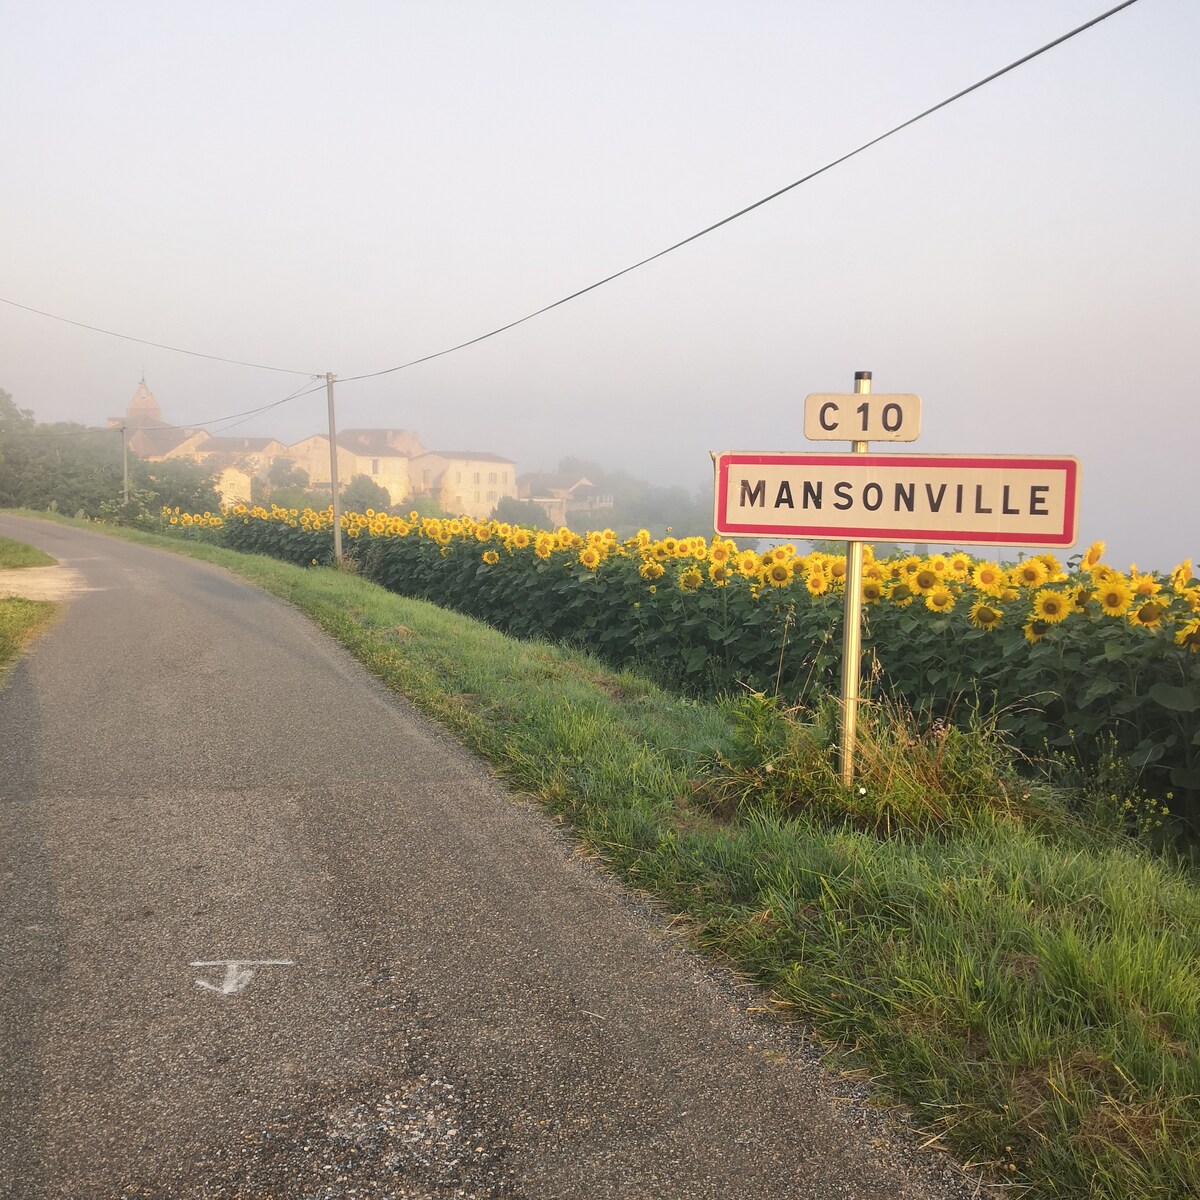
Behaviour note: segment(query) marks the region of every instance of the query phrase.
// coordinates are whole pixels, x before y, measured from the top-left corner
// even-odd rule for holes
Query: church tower
[[[131,429],[153,427],[163,425],[160,407],[148,387],[143,376],[126,411],[125,423]]]

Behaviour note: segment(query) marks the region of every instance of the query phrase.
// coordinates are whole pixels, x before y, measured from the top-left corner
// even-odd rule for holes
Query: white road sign
[[[1070,547],[1077,536],[1080,467],[1073,457],[832,454],[724,452],[713,455],[716,468],[715,529],[720,534],[862,541],[906,541],[941,544],[1049,547]]]
[[[805,398],[804,419],[804,436],[810,440],[869,441],[915,441],[920,435],[921,403],[919,396],[912,394],[887,394],[855,393],[851,394],[810,394]]]

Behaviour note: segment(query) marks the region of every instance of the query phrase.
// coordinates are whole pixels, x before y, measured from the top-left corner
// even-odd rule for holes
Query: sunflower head
[[[1017,564],[1010,573],[1010,578],[1013,584],[1019,587],[1030,588],[1039,587],[1047,581],[1048,573],[1044,564],[1039,559],[1031,558]]]
[[[1073,599],[1068,595],[1051,588],[1045,588],[1036,593],[1033,599],[1033,617],[1048,624],[1056,624],[1064,620],[1074,608]]]
[[[925,598],[925,604],[928,609],[935,612],[948,612],[952,610],[955,604],[955,596],[952,590],[943,584],[939,584],[928,593]]]
[[[1036,643],[1041,641],[1051,626],[1047,623],[1032,617],[1023,627],[1024,636],[1030,643]]]
[[[999,607],[984,600],[978,600],[972,606],[968,615],[971,624],[977,628],[989,631],[996,629],[1002,619],[1002,612]]]
[[[1093,594],[1101,609],[1104,614],[1113,617],[1120,617],[1125,615],[1131,606],[1133,599],[1133,590],[1120,578],[1100,585]]]

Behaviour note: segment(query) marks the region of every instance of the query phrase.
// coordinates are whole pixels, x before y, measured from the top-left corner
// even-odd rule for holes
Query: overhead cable
[[[383,370],[339,378],[340,384],[387,375],[445,356],[501,334],[616,280],[673,252],[740,218],[842,164],[905,129],[1078,35],[1138,1],[1124,0],[1119,4],[996,71],[791,183],[657,252],[522,317],[464,342]]]
[[[144,345],[204,359],[276,372],[303,375],[314,377],[318,372],[278,367],[255,362],[238,360],[168,345],[109,330],[44,311],[1,297],[0,302],[25,311],[84,329]]]

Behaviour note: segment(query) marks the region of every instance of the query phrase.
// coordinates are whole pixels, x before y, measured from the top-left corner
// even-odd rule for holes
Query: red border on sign
[[[894,455],[725,452],[714,455],[717,473],[715,530],[724,535],[779,536],[808,539],[862,541],[879,540],[947,544],[1070,547],[1077,539],[1079,463],[1074,457],[979,455]],[[842,525],[787,525],[760,523],[722,523],[721,517],[727,510],[730,467],[762,465],[790,467],[818,463],[825,466],[935,466],[984,470],[1048,469],[1062,472],[1066,479],[1062,531],[1051,535],[1022,532],[985,534],[977,530],[949,530],[878,527],[849,527]]]

